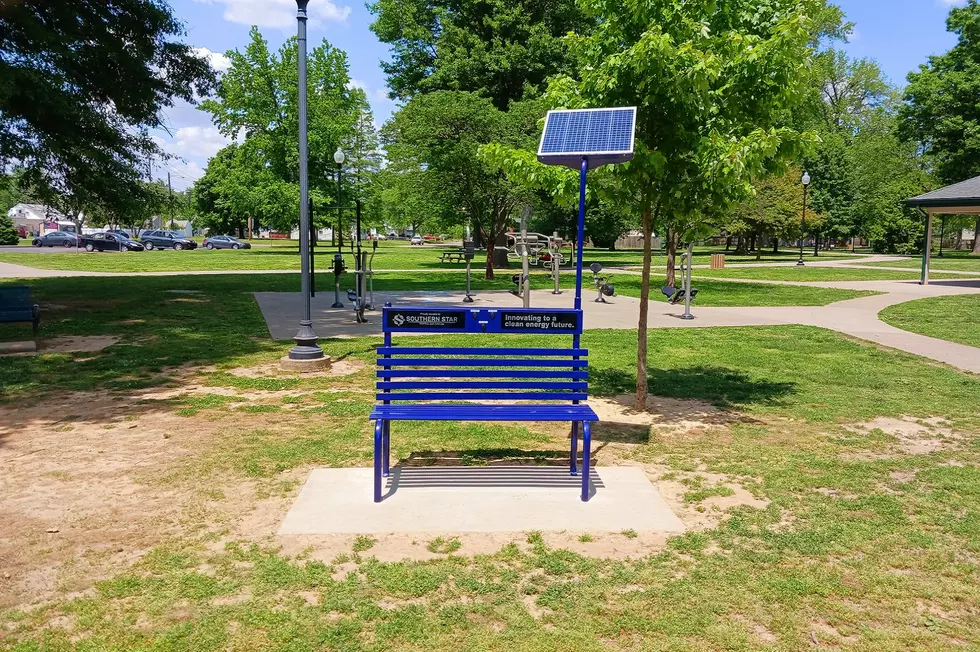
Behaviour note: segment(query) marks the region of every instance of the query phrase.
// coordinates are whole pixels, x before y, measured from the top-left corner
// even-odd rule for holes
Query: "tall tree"
[[[576,77],[560,77],[551,81],[548,96],[558,106],[638,106],[634,162],[612,169],[623,189],[637,201],[644,232],[644,257],[639,321],[636,406],[645,407],[648,383],[646,350],[652,234],[655,221],[669,235],[685,239],[749,194],[752,177],[777,168],[780,160],[799,156],[804,138],[786,125],[790,109],[805,97],[806,69],[812,57],[814,17],[827,9],[824,1],[756,0],[722,4],[711,0],[648,0],[625,5],[615,0],[587,0],[582,7],[600,23],[592,33],[568,38],[578,63]],[[672,260],[668,260],[668,275],[672,272]]]
[[[765,176],[753,183],[753,195],[734,207],[725,225],[726,233],[746,239],[750,238],[759,239],[764,236],[772,242],[775,250],[780,240],[797,238],[802,234],[803,210],[803,200],[801,182],[802,170],[792,165],[786,173]],[[812,229],[824,219],[819,212],[812,210],[812,205],[806,216],[807,229]],[[757,244],[756,251],[757,259],[761,257],[762,246]]]
[[[287,214],[275,207],[298,183],[298,50],[296,38],[291,38],[273,55],[257,27],[252,27],[250,42],[243,52],[229,50],[230,67],[222,76],[216,98],[202,102],[201,108],[209,113],[222,133],[231,138],[244,137],[245,154],[253,164],[252,170],[268,192],[264,197],[252,199],[268,214],[273,214],[277,228],[288,230],[298,222],[298,209]],[[308,72],[309,178],[312,197],[336,197],[334,151],[351,138],[363,107],[363,91],[351,87],[346,54],[324,41],[309,51]],[[283,207],[298,207],[296,199],[279,204]]]
[[[381,41],[392,46],[392,60],[381,64],[388,78],[388,85],[394,98],[407,100],[416,94],[444,90],[479,92],[491,98],[495,107],[506,112],[511,101],[541,94],[549,75],[571,71],[567,46],[561,38],[571,30],[584,31],[587,23],[575,0],[378,0],[368,5],[376,18],[371,27]]]
[[[951,9],[947,22],[947,29],[958,37],[957,44],[945,54],[930,57],[928,63],[920,66],[919,72],[909,73],[905,94],[906,102],[901,111],[901,133],[907,139],[917,143],[935,162],[936,173],[941,181],[948,184],[962,181],[980,174],[980,83],[980,1],[970,0],[965,6]],[[973,253],[980,254],[980,236],[974,240]],[[976,222],[976,232],[980,234],[980,216]]]
[[[503,142],[517,147],[528,144],[535,121],[528,118],[536,113],[519,108],[506,113],[495,108],[489,99],[467,92],[440,91],[416,96],[381,130],[392,173],[426,178],[425,185],[440,197],[436,204],[446,210],[444,217],[456,224],[470,222],[487,248],[486,277],[493,278],[494,246],[504,235],[515,210],[529,201],[528,192],[505,177],[497,167],[488,164],[477,155],[481,145],[492,142]]]
[[[210,91],[215,77],[208,63],[179,40],[184,30],[164,0],[113,0],[98,2],[52,2],[45,0],[21,0],[0,6],[0,166],[15,160],[25,171],[40,193],[54,199],[78,222],[83,208],[125,203],[142,192],[140,168],[148,153],[159,153],[147,130],[162,125],[160,110],[179,99],[189,101]]]

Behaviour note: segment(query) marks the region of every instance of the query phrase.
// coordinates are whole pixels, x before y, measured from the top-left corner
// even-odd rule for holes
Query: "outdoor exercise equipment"
[[[562,294],[560,287],[560,267],[565,262],[563,252],[562,254],[563,242],[556,231],[548,241],[548,251],[542,259],[546,268],[550,270],[554,283],[553,295],[558,295]]]
[[[359,198],[355,203],[356,216],[355,235],[356,242],[355,263],[355,290],[348,290],[348,299],[352,302],[355,315],[355,323],[368,323],[363,312],[368,309],[368,303],[366,299],[366,281],[369,275],[368,264],[368,253],[362,250],[361,225],[361,204]]]
[[[378,246],[378,239],[372,239],[372,250],[368,259],[367,262],[364,273],[367,279],[367,298],[365,308],[368,311],[375,311],[373,295],[373,278],[374,274],[373,267],[373,260],[376,254]]]
[[[529,267],[530,263],[529,258],[531,254],[531,246],[537,244],[538,240],[537,236],[530,236],[527,231],[527,225],[532,210],[530,206],[525,206],[521,216],[520,229],[520,237],[515,246],[520,256],[522,268],[522,272],[517,281],[518,289],[517,295],[523,299],[524,308],[530,308],[530,278]]]
[[[685,312],[681,315],[681,319],[690,320],[695,318],[691,311],[691,304],[698,294],[700,290],[692,287],[692,281],[693,243],[688,245],[686,252],[682,253],[680,270],[681,274],[681,288],[679,289],[669,285],[662,288],[661,292],[667,297],[668,301],[671,305],[676,305],[682,301],[685,303]]]
[[[607,282],[607,278],[599,275],[603,268],[600,263],[591,263],[590,268],[593,274],[593,282],[597,292],[597,297],[593,302],[600,303],[608,303],[604,298],[615,296],[615,289],[613,285]]]
[[[463,303],[473,303],[474,299],[471,293],[471,263],[475,256],[475,248],[474,243],[471,237],[470,227],[466,225],[463,246],[463,256],[466,262],[466,292]]]
[[[334,254],[333,263],[333,272],[335,276],[335,300],[331,307],[334,308],[343,308],[345,307],[340,298],[340,278],[347,270],[343,255],[343,254],[339,252]]]
[[[386,303],[383,314],[384,345],[377,349],[377,403],[369,418],[374,421],[374,502],[383,500],[383,478],[389,475],[391,422],[400,421],[440,420],[449,421],[546,421],[571,423],[570,475],[581,475],[581,500],[588,501],[591,495],[591,424],[599,419],[594,410],[583,402],[588,400],[588,350],[581,348],[583,324],[582,299],[583,252],[580,246],[576,253],[576,285],[573,309],[393,307]],[[587,171],[589,167],[631,160],[636,108],[549,111],[537,158],[543,163],[569,166],[580,170],[580,185],[577,242],[583,243]],[[392,340],[397,333],[457,334],[470,333],[563,335],[572,337],[571,348],[546,347],[426,346],[413,337],[407,346],[397,347]],[[580,471],[576,460],[580,428],[582,435],[582,462]]]

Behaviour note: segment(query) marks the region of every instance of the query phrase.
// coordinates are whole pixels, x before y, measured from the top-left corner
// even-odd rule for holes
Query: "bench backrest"
[[[378,349],[377,400],[385,402],[408,401],[526,400],[572,402],[585,401],[588,397],[588,353],[587,349],[515,348],[496,349],[486,348],[399,347],[387,346]]]
[[[31,307],[31,289],[27,286],[9,286],[5,287],[0,287],[0,311],[10,311],[28,309]]]
[[[577,403],[588,399],[588,350],[580,347],[582,316],[580,311],[535,309],[387,308],[383,312],[385,344],[377,350],[377,400],[386,404],[394,402],[455,401],[538,401]],[[473,333],[467,337],[480,338],[479,333],[528,333],[572,336],[571,348],[511,347],[507,348],[469,347],[395,346],[392,341],[392,333],[462,334]]]

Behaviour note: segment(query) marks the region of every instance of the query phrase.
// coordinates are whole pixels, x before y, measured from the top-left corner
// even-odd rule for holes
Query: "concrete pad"
[[[639,467],[613,467],[594,469],[593,482],[597,485],[589,502],[583,503],[579,496],[580,479],[569,475],[563,467],[433,467],[392,469],[392,478],[382,503],[372,502],[372,469],[317,469],[312,472],[279,530],[280,535],[491,532],[558,531],[618,532],[628,528],[641,532],[681,533],[686,529]]]
[[[35,341],[0,342],[0,354],[18,354],[34,352],[37,350],[37,345]]]

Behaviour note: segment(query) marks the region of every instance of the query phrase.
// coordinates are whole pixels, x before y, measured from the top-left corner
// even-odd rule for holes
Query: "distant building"
[[[75,231],[74,223],[59,211],[53,207],[37,204],[28,204],[22,203],[14,206],[7,212],[8,217],[12,220],[15,228],[24,236],[62,230],[67,231]]]

